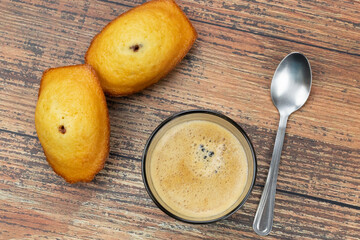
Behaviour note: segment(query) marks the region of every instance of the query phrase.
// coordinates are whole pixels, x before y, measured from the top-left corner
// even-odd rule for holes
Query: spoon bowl
[[[285,57],[280,63],[277,68],[274,74],[271,85],[271,93],[272,101],[279,111],[281,115],[281,113],[290,115],[293,112],[299,109],[306,101],[310,93],[311,86],[312,80],[311,68],[307,58],[303,54],[296,52],[294,52]]]
[[[280,114],[280,120],[275,142],[272,158],[266,182],[254,220],[253,224],[253,228],[256,233],[263,236],[269,234],[272,228],[273,220],[273,214],[275,202],[275,198],[277,179],[281,153],[284,139],[288,116],[304,105],[310,93],[312,81],[312,77],[310,64],[307,59],[302,53],[294,52],[288,55],[281,61],[274,74],[271,85],[271,97],[273,102]]]

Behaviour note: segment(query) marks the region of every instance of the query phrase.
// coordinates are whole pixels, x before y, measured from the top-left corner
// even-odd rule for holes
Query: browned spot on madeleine
[[[60,133],[65,134],[66,132],[66,128],[63,126],[65,125],[61,125],[61,127],[60,125],[58,129]]]

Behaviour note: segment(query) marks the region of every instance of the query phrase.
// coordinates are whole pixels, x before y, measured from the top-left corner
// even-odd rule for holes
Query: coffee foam
[[[239,198],[245,188],[248,171],[247,161],[244,149],[238,139],[229,131],[223,127],[215,123],[203,120],[195,120],[178,124],[167,130],[157,143],[151,156],[150,172],[154,187],[162,201],[171,209],[186,216],[196,218],[202,218],[217,215],[229,209]]]

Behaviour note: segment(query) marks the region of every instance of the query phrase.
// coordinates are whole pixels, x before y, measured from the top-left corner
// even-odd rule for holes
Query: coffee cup
[[[144,149],[142,160],[142,175],[145,187],[150,197],[161,210],[170,216],[178,220],[189,223],[212,223],[228,217],[237,211],[247,200],[255,183],[257,167],[257,163],[254,149],[250,140],[243,129],[235,122],[224,115],[214,111],[206,110],[191,110],[178,113],[163,121],[151,134]]]

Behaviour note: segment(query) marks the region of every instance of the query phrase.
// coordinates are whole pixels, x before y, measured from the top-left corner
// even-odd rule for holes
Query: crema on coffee
[[[230,209],[239,199],[245,188],[248,176],[248,161],[243,146],[239,141],[229,130],[218,124],[210,121],[202,120],[192,120],[177,124],[168,129],[163,134],[156,144],[150,156],[151,160],[149,172],[151,176],[153,187],[161,201],[170,209],[175,212],[188,218],[207,218],[218,215]]]

